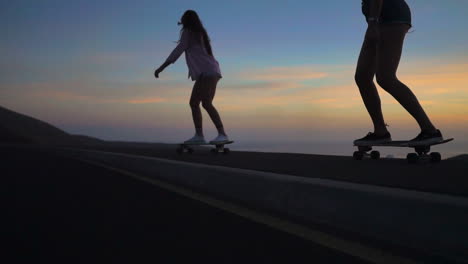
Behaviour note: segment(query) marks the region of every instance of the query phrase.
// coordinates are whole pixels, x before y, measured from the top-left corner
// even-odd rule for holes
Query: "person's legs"
[[[202,84],[203,86],[202,77],[195,82],[195,83],[193,87],[190,99],[190,103],[189,103],[191,108],[193,121],[195,127],[196,135],[201,136],[203,137],[202,116],[200,105],[201,100]]]
[[[380,37],[377,52],[377,65],[376,76],[378,84],[386,91],[392,95],[417,121],[422,131],[434,132],[436,129],[427,116],[416,97],[406,85],[399,81],[396,75],[401,56],[405,36],[410,27],[408,24],[388,24],[380,26]]]
[[[207,111],[209,115],[217,129],[219,134],[225,136],[226,135],[222,121],[218,112],[212,103],[215,95],[216,91],[217,84],[220,78],[216,76],[206,76],[201,80],[203,80],[202,84],[203,88],[201,90],[200,96],[203,108]]]
[[[377,39],[370,38],[368,34],[366,33],[357,64],[355,76],[355,80],[366,108],[372,120],[374,127],[374,133],[380,136],[388,133],[381,109],[381,103],[379,95],[375,85],[373,81],[376,70],[377,50]]]

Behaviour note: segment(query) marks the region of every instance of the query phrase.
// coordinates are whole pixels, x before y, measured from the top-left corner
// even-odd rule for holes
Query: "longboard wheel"
[[[407,154],[407,159],[408,163],[413,164],[417,163],[417,162],[419,158],[418,154],[414,153],[411,153]]]
[[[193,148],[188,148],[187,151],[189,154],[193,154],[194,150]]]
[[[224,148],[223,153],[225,154],[229,154],[230,153],[230,149],[228,148]]]
[[[218,154],[218,150],[214,148],[210,149],[210,151],[213,155],[217,155]]]
[[[356,160],[362,160],[364,156],[364,153],[360,151],[355,151],[353,154],[353,158]]]
[[[371,159],[372,159],[376,160],[380,158],[380,152],[378,151],[372,151],[370,154]]]
[[[441,161],[441,154],[438,152],[434,152],[430,153],[430,162],[433,163],[437,163]]]

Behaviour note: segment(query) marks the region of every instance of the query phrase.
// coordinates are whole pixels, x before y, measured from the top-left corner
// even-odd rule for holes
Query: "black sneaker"
[[[436,129],[438,130],[431,132],[422,131],[422,132],[418,134],[418,136],[408,142],[410,146],[421,145],[426,145],[438,142],[443,140],[442,134],[441,134],[440,130]]]
[[[365,137],[355,140],[354,142],[355,146],[357,144],[365,144],[370,143],[368,144],[383,143],[393,141],[389,132],[383,135],[376,135],[375,133],[369,132]]]

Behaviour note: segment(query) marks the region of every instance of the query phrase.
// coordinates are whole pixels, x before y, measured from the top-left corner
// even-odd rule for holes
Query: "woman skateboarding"
[[[203,132],[202,123],[202,115],[200,107],[200,102],[208,113],[218,131],[218,136],[209,143],[211,144],[229,142],[228,137],[224,130],[223,124],[217,110],[212,103],[215,95],[217,83],[222,76],[219,65],[213,54],[210,43],[210,39],[196,12],[192,10],[187,10],[183,15],[179,23],[182,27],[179,41],[177,46],[162,65],[155,71],[155,77],[159,79],[159,74],[169,65],[175,62],[180,56],[184,52],[189,71],[188,76],[195,82],[191,93],[190,104],[193,120],[195,127],[195,135],[183,143],[188,144],[206,144]]]
[[[405,0],[362,0],[362,11],[366,19],[368,26],[358,60],[355,76],[355,80],[366,108],[372,120],[374,127],[374,132],[369,132],[364,138],[358,139],[353,143],[383,143],[392,140],[382,114],[380,98],[373,80],[375,75],[378,84],[395,98],[415,119],[419,125],[421,130],[420,134],[409,142],[414,145],[428,144],[442,140],[442,134],[432,123],[424,111],[416,97],[408,87],[397,79],[396,74],[402,52],[403,43],[406,35],[411,26],[411,14],[410,9]]]

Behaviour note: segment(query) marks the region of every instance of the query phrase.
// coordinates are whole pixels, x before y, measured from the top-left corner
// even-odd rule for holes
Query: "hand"
[[[156,70],[154,74],[155,78],[159,78],[159,73],[162,72],[159,68],[157,69]]]
[[[165,62],[157,69],[156,69],[154,74],[155,78],[159,78],[159,75],[170,63],[166,61],[167,62]]]

